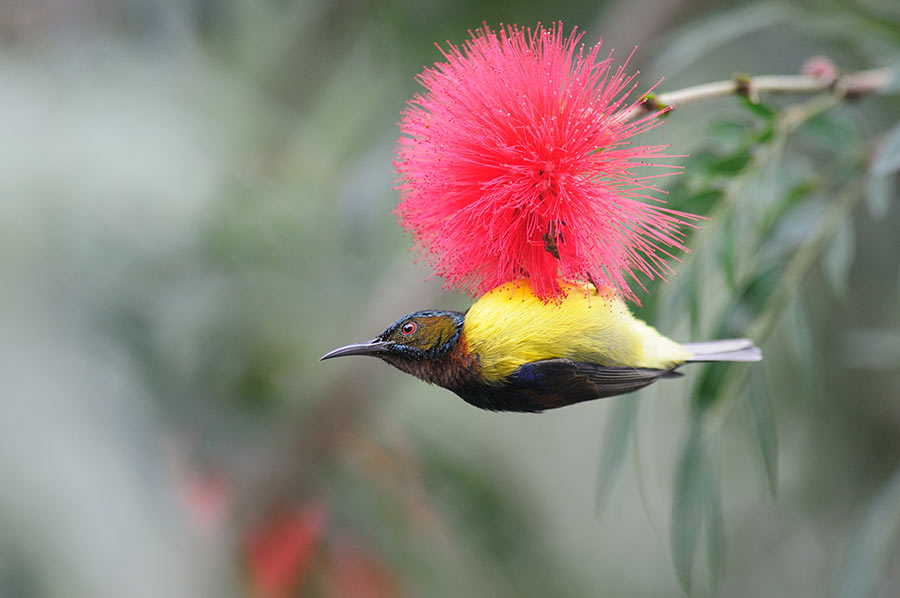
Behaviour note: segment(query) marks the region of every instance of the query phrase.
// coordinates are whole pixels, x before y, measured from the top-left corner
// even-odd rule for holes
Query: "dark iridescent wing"
[[[510,377],[504,388],[518,403],[515,407],[503,406],[507,409],[529,411],[536,411],[560,407],[580,402],[629,393],[640,389],[663,377],[681,376],[671,370],[618,367],[606,367],[596,364],[559,359],[551,359],[521,365]]]

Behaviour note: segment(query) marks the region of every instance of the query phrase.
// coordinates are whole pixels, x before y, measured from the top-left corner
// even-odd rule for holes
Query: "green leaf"
[[[754,368],[751,373],[749,398],[754,430],[760,451],[770,492],[773,498],[777,497],[778,464],[778,448],[774,406],[766,385],[761,368]]]
[[[707,409],[717,402],[729,367],[729,365],[722,363],[709,363],[704,364],[699,383],[697,384],[693,398],[693,405],[701,410]]]
[[[793,185],[786,191],[781,200],[766,217],[766,227],[762,232],[767,236],[773,226],[778,223],[785,214],[796,205],[810,196],[819,188],[819,184],[813,180],[805,180]]]
[[[702,417],[696,418],[692,426],[676,472],[675,486],[673,498],[670,541],[675,572],[685,592],[690,594],[693,583],[693,572],[699,543],[705,539],[710,590],[715,594],[725,563],[725,542],[724,529],[715,463],[712,456],[716,451]]]
[[[710,135],[723,144],[733,150],[740,146],[744,141],[748,130],[752,128],[752,125],[745,122],[730,120],[717,120],[712,123],[709,128]]]
[[[798,297],[791,305],[787,311],[786,318],[788,348],[793,357],[793,361],[798,373],[804,393],[813,399],[822,396],[821,377],[816,360],[817,351],[813,328],[808,311],[802,300]]]
[[[724,196],[722,189],[713,187],[705,189],[693,194],[688,198],[680,209],[694,214],[703,215],[708,214]]]
[[[715,174],[725,176],[733,176],[741,172],[747,165],[750,161],[752,157],[748,150],[742,150],[735,154],[719,159],[711,164],[710,168]]]
[[[705,514],[704,522],[706,531],[707,564],[709,570],[711,594],[715,596],[718,592],[721,576],[725,566],[726,556],[726,545],[724,531],[724,526],[719,489],[718,477],[712,464],[708,463],[706,479]]]
[[[676,328],[677,323],[681,321],[683,316],[688,312],[690,303],[698,285],[698,260],[692,260],[684,265],[678,276],[673,279],[669,285],[662,287],[662,298],[657,314],[657,319],[663,328]]]
[[[684,171],[691,179],[694,183],[699,183],[705,187],[708,183],[707,179],[716,175],[713,165],[723,158],[723,154],[719,151],[714,150],[708,147],[702,147],[693,151],[689,157],[685,160],[684,167]]]
[[[886,136],[873,157],[872,162],[871,171],[874,176],[879,177],[887,175],[900,169],[900,123],[897,123]]]
[[[597,494],[596,501],[598,513],[602,511],[607,502],[614,484],[620,474],[634,429],[640,403],[632,397],[624,397],[615,401],[605,427],[601,463],[598,474]]]
[[[702,434],[699,425],[695,424],[692,428],[685,448],[682,454],[676,474],[674,489],[671,526],[671,545],[673,564],[678,579],[684,591],[690,595],[694,562],[699,532],[703,522],[703,514],[704,496],[707,486],[705,478],[708,474],[706,457],[702,441]]]
[[[852,221],[848,218],[843,221],[823,253],[823,265],[825,277],[833,292],[840,298],[846,300],[848,289],[849,274],[854,260],[855,252],[855,233]]]
[[[897,189],[894,177],[890,176],[880,176],[882,177],[871,176],[868,181],[865,197],[865,202],[871,216],[876,220],[881,220],[888,214],[890,207],[890,203],[896,199],[897,195]]]
[[[756,134],[753,140],[754,144],[761,145],[768,143],[774,139],[775,135],[775,128],[773,123],[771,123]]]
[[[720,153],[711,147],[707,145],[693,150],[689,156],[685,160],[685,172],[689,174],[694,172],[703,165],[712,161],[721,155]]]
[[[760,271],[770,268],[776,270],[776,274],[780,274],[780,270],[792,255],[806,243],[816,224],[822,216],[825,209],[824,202],[817,196],[801,200],[789,208],[776,219],[771,215],[766,218],[767,226],[764,230],[765,238],[758,249],[756,264]]]
[[[783,268],[783,263],[776,263],[757,273],[750,279],[744,291],[739,300],[740,304],[754,314],[758,314],[765,306],[768,301],[780,278]]]
[[[700,334],[702,322],[702,283],[695,277],[689,289],[689,304],[688,304],[690,320],[690,328],[692,337],[698,338]],[[699,263],[703,262],[698,257],[697,262]],[[694,271],[700,272],[699,268]]]
[[[767,121],[773,121],[776,117],[778,113],[776,109],[762,102],[755,102],[744,96],[738,96],[742,106],[755,115]]]
[[[810,119],[803,124],[799,131],[810,139],[819,147],[838,149],[843,153],[848,153],[854,145],[858,144],[860,140],[859,127],[842,117],[840,112],[830,112],[821,114]]]
[[[737,254],[737,238],[734,221],[735,217],[733,212],[725,215],[722,224],[718,255],[720,265],[724,274],[724,278],[730,290],[734,291],[736,284]]]
[[[873,598],[893,594],[886,585],[892,563],[895,559],[900,542],[900,469],[897,469],[875,498],[867,507],[859,525],[853,533],[847,550],[837,595],[840,598]]]

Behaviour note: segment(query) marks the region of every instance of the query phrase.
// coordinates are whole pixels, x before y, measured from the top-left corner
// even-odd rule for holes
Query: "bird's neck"
[[[384,354],[382,358],[393,366],[422,380],[452,390],[456,390],[477,381],[480,369],[477,357],[470,352],[463,330],[464,314],[459,312],[447,312],[457,323],[457,332],[452,339],[423,356],[415,356]]]

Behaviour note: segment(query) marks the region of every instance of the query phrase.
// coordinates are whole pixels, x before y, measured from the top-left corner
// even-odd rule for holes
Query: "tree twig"
[[[846,74],[832,78],[809,74],[793,75],[767,75],[751,77],[739,74],[730,80],[707,83],[670,92],[648,95],[642,103],[625,110],[620,117],[626,121],[648,113],[666,109],[670,112],[685,105],[731,95],[744,95],[754,101],[761,94],[797,94],[831,91],[839,97],[855,97],[883,90],[891,83],[895,75],[894,70],[889,67],[885,67]]]

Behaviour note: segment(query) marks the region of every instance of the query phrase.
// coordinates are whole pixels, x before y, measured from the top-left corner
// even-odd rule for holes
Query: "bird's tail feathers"
[[[762,360],[761,349],[754,345],[751,339],[744,338],[690,343],[682,343],[683,347],[695,355],[687,361],[696,362],[726,361],[737,362],[753,362]]]

